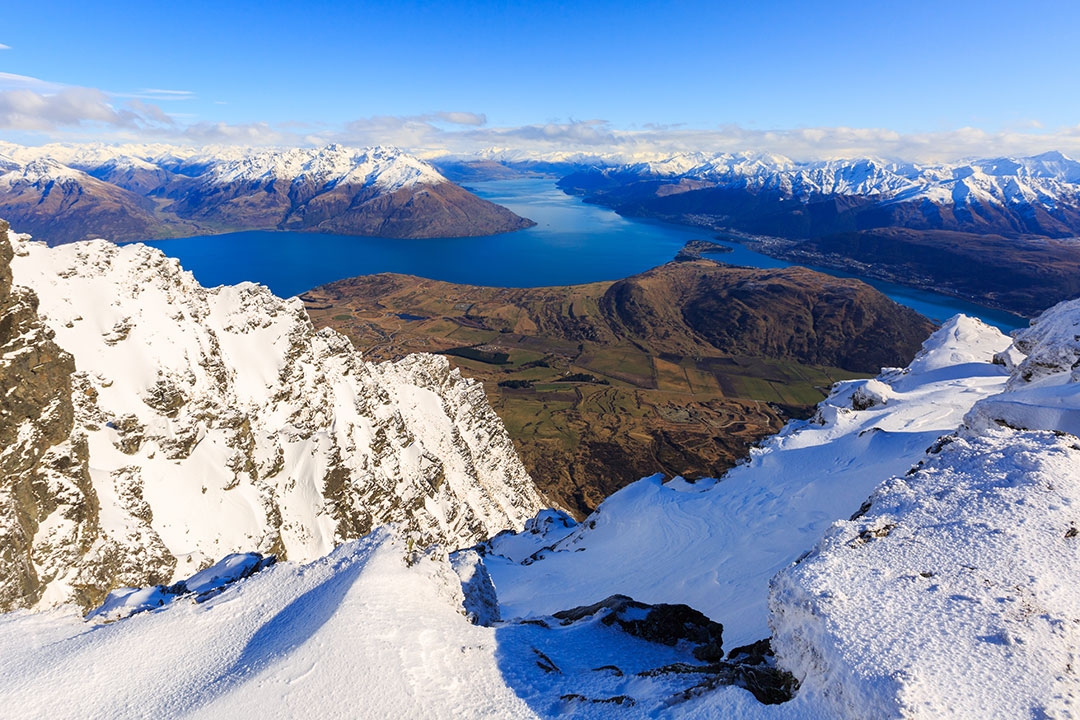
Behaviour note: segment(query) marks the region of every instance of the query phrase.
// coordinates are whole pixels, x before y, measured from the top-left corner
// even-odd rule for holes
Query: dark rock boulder
[[[693,654],[695,658],[707,662],[723,659],[722,642],[723,626],[711,620],[701,612],[682,604],[664,604],[650,605],[638,602],[625,595],[613,595],[595,604],[557,612],[552,615],[566,625],[603,612],[600,621],[609,626],[615,625],[628,634],[647,641],[669,646],[685,641],[694,645]]]

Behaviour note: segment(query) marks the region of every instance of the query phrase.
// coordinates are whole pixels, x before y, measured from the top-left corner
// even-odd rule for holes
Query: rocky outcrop
[[[86,438],[73,432],[72,374],[76,370],[72,356],[56,345],[53,334],[37,316],[38,300],[34,291],[12,285],[12,247],[7,241],[7,222],[0,222],[0,434],[0,608],[22,607],[39,601],[56,568],[34,563],[35,555],[52,549],[69,559],[71,555],[87,551],[98,520],[98,500],[88,479]],[[45,521],[56,512],[67,517],[87,531],[65,536],[58,535]]]
[[[31,286],[42,299],[39,324],[27,312],[14,341],[33,346],[20,366],[9,351],[5,382],[19,391],[5,396],[25,404],[3,419],[3,433],[26,439],[26,449],[4,456],[21,475],[2,507],[20,539],[5,546],[25,548],[3,568],[4,608],[74,600],[90,607],[116,586],[164,585],[192,574],[229,553],[255,551],[293,560],[311,560],[383,523],[396,522],[418,548],[432,542],[466,546],[508,527],[519,527],[541,507],[540,498],[478,384],[464,379],[437,356],[410,356],[394,364],[366,364],[346,338],[330,330],[314,331],[299,300],[281,300],[256,284],[205,290],[177,262],[146,246],[116,246],[103,240],[50,248],[15,237],[14,282]]]

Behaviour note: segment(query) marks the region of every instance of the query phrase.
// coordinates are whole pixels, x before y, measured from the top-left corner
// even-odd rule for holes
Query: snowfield
[[[316,542],[275,563],[250,551],[267,549],[257,541],[206,569],[177,565],[172,584],[116,591],[86,619],[75,606],[0,614],[0,715],[24,718],[140,717],[709,718],[1000,718],[1077,716],[1080,685],[1074,667],[1080,644],[1080,380],[1080,302],[1058,304],[1010,340],[978,321],[958,315],[932,335],[909,367],[837,385],[811,420],[791,423],[718,481],[646,478],[611,496],[581,525],[553,509],[464,551],[447,552],[465,533],[452,521],[459,502],[501,508],[500,523],[536,504],[506,486],[497,429],[468,422],[482,395],[454,394],[463,382],[407,364],[373,369],[305,349],[297,370],[281,355],[255,353],[238,336],[250,332],[260,348],[292,347],[290,335],[274,328],[297,310],[252,286],[203,290],[199,306],[176,304],[139,291],[175,292],[190,279],[129,284],[110,275],[134,249],[91,251],[98,270],[40,273],[33,282],[58,343],[71,346],[100,407],[116,417],[143,405],[161,367],[191,396],[251,409],[257,439],[308,443],[303,453],[282,452],[286,474],[320,461],[320,443],[336,442],[343,465],[354,471],[349,424],[358,401],[345,377],[362,376],[398,414],[415,442],[388,441],[377,456],[385,468],[425,468],[466,443],[473,467],[494,469],[487,489],[507,504],[486,505],[449,463],[440,487],[456,488],[453,501],[422,500],[408,509],[435,520],[427,548],[415,523],[395,519],[324,554]],[[229,445],[217,427],[198,428],[196,448],[169,471],[162,444],[178,427],[166,392],[134,453],[123,453],[122,430],[103,422],[86,433],[106,461],[146,462],[145,502],[155,503],[150,527],[171,543],[185,523],[243,546],[242,532],[204,517],[234,492],[208,481],[206,506],[170,500],[160,477],[178,484],[196,470],[211,480]],[[321,521],[308,504],[325,497],[295,482],[278,486],[291,517]],[[185,362],[197,352],[234,361],[237,371],[215,386],[213,362]],[[31,277],[44,249],[22,246],[15,279]],[[132,355],[123,364],[112,352],[126,342],[146,349],[150,370]],[[102,526],[129,521],[131,501],[102,512]],[[91,465],[93,480],[124,486],[115,466]],[[183,318],[194,312],[217,338],[211,354],[209,335]],[[133,265],[152,274],[153,258],[142,253]],[[399,497],[411,486],[403,480],[386,497]],[[325,423],[330,407],[344,421]],[[120,319],[145,312],[126,329]],[[320,430],[303,437],[303,422]]]

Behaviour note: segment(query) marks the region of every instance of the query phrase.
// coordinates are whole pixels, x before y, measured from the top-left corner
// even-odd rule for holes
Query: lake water
[[[469,190],[537,222],[537,226],[523,231],[484,237],[409,240],[268,231],[255,231],[148,242],[181,262],[205,287],[249,281],[263,283],[280,296],[287,297],[335,280],[358,275],[385,272],[405,273],[450,282],[492,286],[535,287],[620,279],[670,261],[689,239],[714,239],[709,231],[644,220],[623,218],[611,210],[586,203],[559,190],[551,178],[528,178],[469,184]],[[863,278],[891,298],[939,322],[959,312],[975,316],[1006,331],[1027,325],[1027,320],[942,295]],[[733,252],[714,257],[725,262],[763,268],[785,267],[790,265],[731,242]]]

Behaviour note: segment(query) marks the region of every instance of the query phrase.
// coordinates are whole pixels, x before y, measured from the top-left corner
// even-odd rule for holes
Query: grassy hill
[[[416,351],[445,353],[464,375],[480,379],[533,477],[548,496],[580,515],[589,512],[607,495],[642,476],[655,472],[692,477],[721,474],[747,453],[748,446],[779,429],[790,416],[806,416],[836,381],[876,373],[882,365],[906,365],[932,328],[930,322],[855,280],[838,279],[801,268],[757,270],[698,260],[669,264],[624,280],[574,286],[524,289],[466,286],[395,274],[356,277],[317,288],[302,296],[316,325],[329,325],[350,336],[368,359],[394,359]]]

